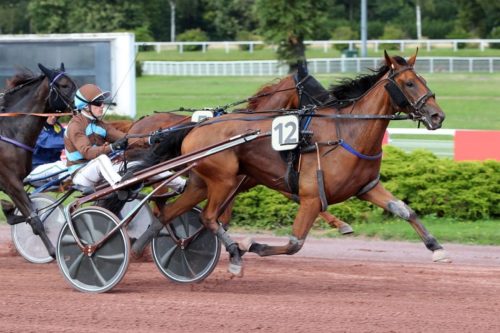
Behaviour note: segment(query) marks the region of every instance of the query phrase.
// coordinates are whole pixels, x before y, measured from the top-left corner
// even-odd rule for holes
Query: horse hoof
[[[433,253],[432,258],[434,262],[445,263],[451,263],[452,261],[448,253],[445,251],[441,249],[437,250],[436,249]]]
[[[228,272],[234,276],[237,277],[242,277],[243,275],[243,266],[239,265],[232,264],[230,263],[228,267]]]
[[[343,224],[338,230],[338,232],[342,235],[346,235],[354,233],[354,232],[352,228],[349,224]]]
[[[247,237],[245,238],[239,242],[238,243],[238,248],[242,251],[247,252],[251,249],[250,248],[254,241],[253,240],[251,237]]]

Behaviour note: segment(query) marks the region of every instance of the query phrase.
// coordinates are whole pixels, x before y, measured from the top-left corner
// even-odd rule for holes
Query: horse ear
[[[411,57],[410,58],[407,62],[409,65],[409,66],[413,67],[415,63],[418,52],[418,48],[417,46],[415,54]]]
[[[65,67],[63,62],[61,62],[60,70],[63,72],[65,71]]]
[[[389,56],[386,50],[384,50],[384,56],[386,61],[386,65],[389,67],[394,70],[396,67],[396,65],[392,58]]]
[[[43,73],[43,74],[49,78],[53,77],[52,76],[52,70],[49,69],[42,65],[43,64],[38,63],[38,66]]]
[[[307,63],[303,60],[298,60],[297,65],[298,75],[300,81],[308,75]]]

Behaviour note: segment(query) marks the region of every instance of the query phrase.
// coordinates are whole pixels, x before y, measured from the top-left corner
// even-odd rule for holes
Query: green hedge
[[[447,159],[439,159],[430,152],[422,150],[417,150],[411,153],[406,153],[399,149],[391,146],[385,146],[384,151],[384,156],[381,173],[381,180],[385,187],[397,197],[409,204],[419,215],[452,218],[450,219],[471,221],[483,219],[496,219],[500,217],[500,162],[493,161],[479,162],[457,162]],[[273,229],[292,225],[298,206],[277,192],[260,186],[238,196],[233,214],[232,225],[251,226],[266,229]],[[380,214],[383,210],[370,204],[357,199],[352,199],[343,203],[335,205],[329,207],[329,211],[350,223],[355,222],[367,222],[375,213]]]

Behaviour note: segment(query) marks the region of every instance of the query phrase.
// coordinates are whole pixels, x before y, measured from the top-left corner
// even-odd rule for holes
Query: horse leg
[[[26,192],[25,192],[21,182],[16,182],[4,191],[12,200],[15,206],[17,207],[24,218],[21,219],[13,215],[13,211],[3,210],[6,214],[6,218],[14,223],[26,222],[29,223],[32,228],[34,234],[40,237],[50,256],[55,257],[55,250],[54,246],[48,237],[44,229],[44,226],[39,216],[33,210],[31,202]]]
[[[229,262],[228,272],[234,276],[243,277],[243,265],[242,256],[244,252],[240,250],[238,243],[231,238],[224,227],[225,225],[219,222],[219,218],[221,215],[220,207],[231,193],[234,189],[237,182],[229,177],[224,179],[219,179],[216,181],[210,181],[207,185],[208,190],[207,203],[201,215],[202,222],[204,223],[205,227],[214,232],[224,246],[229,254]],[[231,209],[233,202],[231,202],[229,207],[225,209],[222,215],[229,219],[231,214]]]
[[[420,237],[427,248],[433,252],[433,262],[451,262],[449,255],[444,250],[442,246],[437,241],[428,231],[422,223],[414,211],[402,201],[396,198],[379,183],[373,188],[373,189],[362,195],[359,198],[370,202],[408,221]]]
[[[184,192],[172,203],[166,204],[161,204],[160,202],[156,202],[160,211],[159,219],[154,219],[148,228],[133,244],[131,250],[131,255],[136,258],[140,258],[145,248],[170,220],[188,211],[206,198],[206,186],[198,177],[191,177],[187,183]]]
[[[351,226],[347,223],[339,219],[335,216],[326,211],[324,212],[320,212],[319,215],[322,218],[333,228],[337,228],[339,233],[343,235],[350,234],[354,232]]]
[[[327,222],[331,227],[336,228],[337,228],[339,233],[343,235],[350,234],[354,232],[351,226],[347,223],[337,218],[337,217],[326,211],[325,212],[321,212],[320,211],[319,216]],[[281,193],[291,200],[293,200],[292,196],[290,193],[282,192]]]
[[[321,205],[319,198],[305,199],[301,198],[299,209],[292,228],[292,234],[288,243],[282,246],[271,246],[266,244],[262,244],[252,241],[248,241],[242,242],[240,246],[244,246],[249,252],[253,252],[261,256],[265,256],[285,254],[290,255],[297,253],[302,247],[308,233],[320,211]]]

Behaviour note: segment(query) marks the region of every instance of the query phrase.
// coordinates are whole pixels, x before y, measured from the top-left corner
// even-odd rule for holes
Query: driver
[[[126,134],[118,130],[108,123],[102,121],[105,101],[109,98],[110,93],[102,90],[94,84],[85,84],[77,90],[74,101],[75,107],[75,112],[66,129],[64,141],[66,153],[68,171],[72,174],[72,180],[74,185],[80,186],[84,193],[89,193],[93,191],[95,185],[104,178],[111,186],[131,177],[133,173],[129,171],[122,176],[118,173],[123,167],[123,163],[113,163],[107,154],[124,151],[128,145]],[[184,188],[186,180],[177,176],[168,186],[180,193]],[[159,134],[153,134],[142,139],[147,145],[159,141],[154,137]],[[150,179],[166,177],[173,173],[166,171]],[[128,165],[133,166],[134,161]]]
[[[112,186],[124,179],[118,172],[123,163],[113,164],[107,154],[123,151],[129,146],[126,134],[116,129],[111,125],[102,121],[104,102],[110,97],[110,92],[104,91],[94,84],[85,84],[77,90],[74,101],[75,112],[66,129],[64,141],[68,170],[73,176],[72,180],[74,184],[86,188],[86,191],[91,191],[96,184],[104,178]]]

